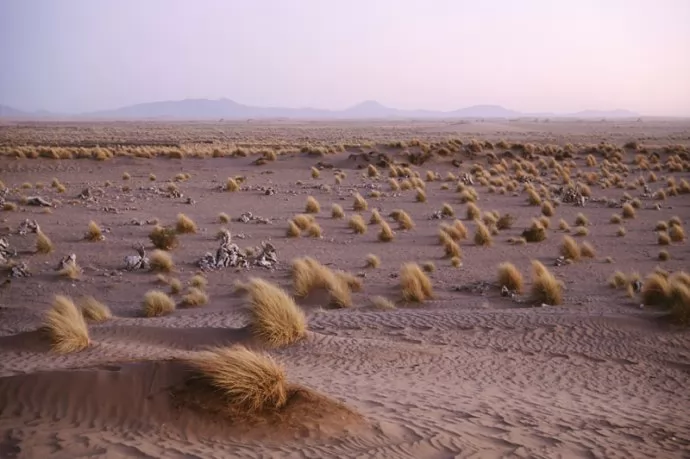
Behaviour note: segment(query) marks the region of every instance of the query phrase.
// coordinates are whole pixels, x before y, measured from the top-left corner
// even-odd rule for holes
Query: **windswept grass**
[[[510,262],[504,262],[498,265],[498,282],[501,287],[505,286],[510,290],[519,293],[523,293],[524,283],[522,275],[518,269]]]
[[[402,266],[400,274],[400,284],[402,292],[402,296],[405,301],[416,302],[422,302],[433,297],[433,290],[431,282],[420,266],[414,263],[407,263]]]
[[[77,352],[87,348],[90,344],[88,329],[86,322],[82,314],[70,298],[62,295],[58,295],[54,298],[52,308],[46,312],[43,324],[43,329],[50,339],[52,348],[55,352],[63,354]]]

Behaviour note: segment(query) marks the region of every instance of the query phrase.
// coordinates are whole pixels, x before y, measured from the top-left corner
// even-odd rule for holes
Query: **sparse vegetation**
[[[579,246],[575,240],[571,237],[566,235],[563,239],[560,250],[560,254],[567,259],[575,261],[579,260],[581,256],[581,250]]]
[[[623,206],[622,210],[622,214],[623,218],[628,219],[634,219],[636,215],[636,212],[634,207],[629,203],[625,203]]]
[[[100,241],[104,240],[104,235],[103,237],[102,231],[98,224],[94,221],[90,221],[88,227],[87,232],[84,238],[90,241]]]
[[[379,257],[374,254],[368,254],[366,258],[365,265],[365,267],[370,268],[374,268],[374,269],[379,267],[381,262],[380,261]]]
[[[530,227],[526,229],[522,232],[522,236],[526,242],[530,242],[532,243],[536,242],[540,242],[546,239],[547,237],[546,229],[541,222],[537,219],[533,219]]]
[[[43,254],[47,254],[53,252],[54,248],[51,240],[39,229],[37,232],[36,244],[36,248],[37,252]]]
[[[175,303],[168,295],[161,291],[155,290],[151,290],[144,295],[143,306],[143,312],[146,317],[156,317],[166,315],[172,313],[175,309]]]
[[[348,225],[356,234],[363,234],[367,231],[367,226],[364,220],[361,215],[355,213],[350,219]]]
[[[91,296],[84,296],[78,300],[79,307],[85,319],[95,322],[104,322],[112,318],[112,313],[108,307]]]
[[[488,227],[480,220],[475,221],[476,227],[474,237],[474,241],[477,246],[491,246],[493,241],[491,233]]]
[[[433,297],[433,288],[430,280],[420,267],[420,266],[414,263],[407,263],[402,266],[400,274],[400,283],[402,292],[402,296],[405,301],[416,302],[422,302]]]
[[[536,302],[551,305],[560,305],[562,302],[562,284],[543,264],[536,260],[532,260],[532,289],[531,287],[532,300]]]
[[[308,196],[305,207],[305,212],[311,214],[315,214],[320,212],[320,205],[318,201],[312,196]]]
[[[390,300],[385,297],[381,296],[375,296],[370,298],[371,303],[374,308],[382,310],[386,310],[395,309],[395,304]]]
[[[333,204],[331,210],[331,217],[334,219],[340,219],[344,218],[344,212],[342,207],[338,204]]]
[[[164,227],[157,224],[149,235],[149,238],[153,244],[157,249],[170,251],[179,245],[177,234],[174,228]]]
[[[366,200],[359,194],[356,194],[354,198],[353,207],[354,211],[366,211],[368,208],[368,204]]]
[[[185,307],[197,307],[202,306],[208,303],[209,299],[208,294],[201,289],[195,287],[191,287],[187,293],[183,296],[181,301],[181,305]]]
[[[160,272],[167,273],[171,272],[174,268],[174,264],[173,260],[171,256],[168,252],[163,250],[158,249],[153,251],[150,257],[150,267],[151,271],[156,272]]]
[[[88,329],[86,322],[82,314],[70,298],[62,295],[58,295],[54,298],[52,307],[45,314],[43,325],[43,329],[51,341],[51,347],[55,352],[63,354],[82,351],[87,348],[90,344]]]
[[[176,231],[181,234],[192,233],[197,233],[198,230],[195,222],[184,214],[181,213],[177,215]]]
[[[522,274],[520,272],[511,262],[504,262],[498,265],[498,282],[501,287],[505,286],[510,290],[522,294],[524,285]]]
[[[223,224],[226,224],[230,222],[230,216],[227,214],[223,212],[221,212],[220,214],[219,212],[218,218],[219,222]]]
[[[395,235],[388,223],[382,220],[380,223],[380,230],[378,236],[379,241],[385,242],[389,242],[393,240]]]
[[[287,237],[292,238],[298,237],[301,235],[301,231],[298,225],[292,220],[288,220],[288,228],[286,232]]]

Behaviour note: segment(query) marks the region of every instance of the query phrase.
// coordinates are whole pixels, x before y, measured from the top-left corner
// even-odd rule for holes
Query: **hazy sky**
[[[0,0],[0,103],[22,109],[73,112],[115,108],[135,103],[190,98],[229,98],[244,104],[341,109],[370,98],[397,108],[455,109],[476,104],[497,104],[520,111],[573,111],[589,108],[626,108],[648,115],[690,115],[690,0],[163,0]]]

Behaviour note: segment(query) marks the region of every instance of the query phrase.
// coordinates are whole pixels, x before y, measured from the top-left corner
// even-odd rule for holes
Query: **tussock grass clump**
[[[400,284],[402,292],[402,296],[405,301],[420,302],[433,298],[433,289],[431,281],[421,268],[416,263],[407,263],[402,266],[400,274]]]
[[[429,261],[422,263],[422,267],[423,271],[428,273],[432,273],[436,270],[436,266],[435,265],[432,261]]]
[[[131,175],[127,172],[124,172],[122,178],[124,180],[129,180],[131,179]]]
[[[340,219],[344,218],[344,212],[342,207],[338,204],[333,204],[331,208],[331,217],[334,219]]]
[[[191,219],[182,213],[177,215],[176,230],[179,234],[197,233],[198,229],[196,223]]]
[[[6,211],[16,211],[18,207],[16,203],[12,202],[5,202],[3,205],[3,210]]]
[[[374,308],[382,310],[388,310],[396,308],[395,304],[390,300],[383,296],[375,296],[370,298],[371,303]]]
[[[197,376],[202,378],[213,388],[220,393],[224,402],[229,408],[238,412],[253,414],[270,410],[274,411],[284,407],[288,401],[289,389],[284,368],[268,355],[251,351],[243,346],[236,345],[232,347],[216,348],[200,352],[185,360],[197,372]]]
[[[658,255],[658,259],[661,261],[666,261],[670,259],[670,255],[668,251],[664,249],[665,250],[661,250]]]
[[[668,234],[670,238],[673,242],[680,242],[684,241],[685,237],[685,235],[683,227],[679,225],[671,225],[669,229]]]
[[[172,313],[175,309],[175,303],[168,295],[161,291],[155,290],[151,290],[144,295],[144,299],[142,304],[143,312],[146,317],[156,317],[166,315]]]
[[[682,226],[682,222],[680,218],[677,216],[675,216],[670,219],[669,220],[668,225],[671,226],[677,225],[678,226]]]
[[[481,210],[472,202],[471,202],[467,204],[466,211],[466,216],[468,220],[475,220],[481,217]]]
[[[505,286],[510,290],[521,294],[523,291],[524,284],[522,275],[515,265],[509,262],[504,262],[498,265],[498,282],[501,287]]]
[[[616,234],[619,237],[624,237],[627,233],[625,227],[621,226],[617,229]]]
[[[37,252],[43,254],[47,254],[53,252],[54,248],[52,242],[40,229],[37,233],[36,244],[36,248]]]
[[[571,237],[566,235],[563,239],[560,249],[560,254],[567,259],[575,261],[579,260],[581,256],[581,250],[577,242]]]
[[[389,187],[391,191],[395,192],[399,191],[401,187],[400,186],[398,182],[395,178],[390,178],[388,181]]]
[[[317,238],[321,238],[322,236],[322,230],[320,226],[317,222],[313,222],[307,227],[306,232],[309,237]]]
[[[374,209],[371,214],[369,222],[371,224],[379,224],[384,220],[378,211],[379,210]]]
[[[655,227],[655,231],[667,231],[668,229],[668,224],[664,221],[658,221]]]
[[[537,191],[532,188],[527,189],[528,197],[528,201],[529,205],[533,206],[537,206],[541,205],[542,201]]]
[[[558,226],[559,230],[566,232],[568,232],[570,231],[570,227],[568,223],[563,219],[560,219],[559,222]]]
[[[198,289],[205,290],[208,284],[208,283],[207,279],[203,276],[199,274],[196,274],[191,278],[189,283],[193,287]]]
[[[531,293],[533,301],[550,305],[560,305],[562,302],[562,284],[543,264],[536,260],[532,260],[532,284]]]
[[[659,273],[654,272],[648,275],[644,280],[641,292],[641,296],[644,304],[650,306],[663,306],[669,299],[671,291],[671,286],[667,277]]]
[[[625,203],[622,208],[622,214],[623,218],[628,219],[634,219],[636,216],[636,212],[634,207],[629,203]]]
[[[381,262],[378,256],[374,254],[369,254],[366,256],[365,267],[370,268],[374,268],[374,269],[379,267]]]
[[[301,230],[306,230],[309,225],[314,221],[314,217],[310,215],[306,214],[296,214],[292,219],[295,225]]]
[[[554,210],[553,206],[550,202],[546,201],[542,204],[542,206],[541,211],[544,216],[549,217],[553,216],[554,214]]]
[[[589,225],[589,221],[587,217],[583,214],[582,213],[578,213],[575,219],[575,225],[578,226],[587,226]]]
[[[659,245],[669,245],[671,241],[671,239],[668,233],[666,232],[659,232],[657,241]]]
[[[95,322],[104,322],[112,318],[112,314],[108,306],[98,301],[92,296],[84,296],[78,300],[78,305],[85,319]]]
[[[458,243],[453,240],[447,233],[441,232],[441,241],[444,248],[444,253],[446,258],[461,258],[462,254],[461,249]]]
[[[77,352],[87,348],[90,344],[88,329],[86,322],[82,314],[70,298],[62,295],[56,295],[53,301],[52,307],[46,312],[43,323],[43,329],[51,341],[51,347],[55,352],[63,354]]]
[[[488,227],[481,221],[478,220],[475,222],[476,226],[474,237],[474,241],[477,246],[491,246],[493,241],[491,233]]]
[[[589,234],[589,230],[584,226],[579,226],[575,228],[574,235],[577,236],[583,237],[588,235]]]
[[[240,187],[240,184],[234,178],[230,177],[229,177],[226,182],[225,189],[228,192],[235,192],[239,191]]]
[[[610,223],[613,224],[620,224],[622,221],[622,216],[618,214],[614,213],[611,217],[610,219]]]
[[[314,179],[318,179],[320,176],[320,171],[315,167],[311,167],[311,177]]]
[[[408,213],[403,210],[395,210],[394,213],[394,220],[399,224],[399,229],[404,230],[410,230],[414,228],[415,224],[413,220]]]
[[[616,271],[608,280],[608,285],[612,288],[621,288],[626,286],[629,282],[627,277],[624,273],[620,271]]]
[[[193,287],[182,297],[181,305],[185,307],[199,307],[204,305],[208,303],[209,299],[208,294],[199,288]]]
[[[441,214],[444,216],[448,217],[452,217],[456,214],[453,208],[450,204],[446,203],[444,203],[441,210]]]
[[[74,262],[68,263],[59,271],[60,275],[67,278],[71,280],[75,280],[81,278],[82,270],[74,260]]]
[[[163,250],[158,249],[153,251],[150,257],[150,267],[151,271],[155,272],[159,272],[168,273],[173,271],[174,267],[174,263],[172,258],[170,254]]]
[[[366,211],[368,208],[368,204],[366,200],[358,193],[354,196],[353,209],[356,211]]]
[[[90,221],[88,227],[87,232],[84,238],[90,241],[101,241],[105,239],[102,233],[102,231],[98,224],[94,221]]]
[[[546,229],[541,222],[537,219],[533,219],[530,227],[522,232],[522,237],[528,242],[540,242],[546,239],[547,237]]]
[[[314,290],[323,289],[327,290],[331,299],[332,304],[339,307],[348,307],[352,306],[351,291],[353,290],[357,291],[361,289],[361,281],[356,277],[344,272],[339,271],[335,272],[320,263],[316,260],[310,257],[293,259],[292,266],[292,275],[294,292],[296,297],[304,297]]]
[[[507,213],[500,216],[496,222],[496,229],[501,230],[511,229],[516,219],[515,216],[509,213]]]
[[[312,196],[308,196],[305,206],[305,212],[311,214],[319,213],[320,211],[320,205],[318,201]]]
[[[538,220],[542,225],[545,229],[549,229],[551,223],[549,218],[545,216],[542,216],[538,218]]]
[[[371,178],[375,178],[379,176],[379,172],[378,170],[373,164],[369,164],[367,168],[367,176]]]
[[[287,237],[291,238],[295,238],[300,236],[301,235],[301,231],[299,227],[293,220],[289,220],[288,223],[288,228],[286,232]]]
[[[393,240],[395,235],[388,223],[382,220],[380,223],[380,230],[378,236],[379,241],[385,242],[389,242]]]
[[[161,225],[155,225],[148,237],[156,248],[162,250],[171,250],[178,246],[178,241],[177,234],[174,228],[159,226]]]
[[[350,228],[357,234],[363,234],[367,231],[367,226],[364,220],[361,215],[357,214],[351,217],[348,223],[349,228]]]
[[[416,201],[422,203],[427,201],[427,196],[424,190],[422,189],[417,189],[416,197]]]
[[[230,221],[230,216],[227,214],[223,212],[222,212],[218,214],[218,219],[220,223],[225,224],[229,223]]]
[[[169,287],[170,285],[171,294],[175,295],[180,293],[181,292],[183,287],[182,282],[178,279],[174,278],[169,280]]]
[[[583,243],[580,250],[581,252],[582,257],[587,258],[593,258],[596,256],[596,252],[594,248],[591,244],[587,242],[583,242]]]
[[[453,257],[451,260],[451,266],[455,267],[456,268],[462,266],[462,261],[460,257]]]

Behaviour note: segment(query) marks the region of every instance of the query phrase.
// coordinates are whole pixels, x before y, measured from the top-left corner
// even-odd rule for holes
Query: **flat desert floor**
[[[4,208],[0,212],[0,235],[8,244],[0,294],[0,458],[217,458],[240,457],[311,458],[690,458],[690,332],[681,323],[689,318],[687,274],[690,254],[683,232],[690,218],[690,121],[646,120],[636,121],[571,121],[308,123],[286,122],[142,123],[5,123],[0,125],[0,176]],[[306,388],[306,395],[293,394],[285,407],[247,416],[229,416],[222,405],[234,401],[212,393],[206,411],[188,400],[190,369],[184,362],[210,347],[239,345],[267,354],[283,365],[289,383]],[[330,286],[318,285],[294,299],[307,317],[307,335],[285,346],[268,346],[254,331],[251,306],[238,284],[259,277],[294,295],[293,260],[311,256],[344,289],[351,300],[336,302]],[[109,307],[113,317],[103,322],[88,321],[89,346],[76,352],[57,352],[43,326],[57,294],[78,300],[89,295]],[[181,213],[196,223],[196,231],[177,235],[180,244],[168,252],[175,264],[170,273],[125,268],[125,258],[142,245],[151,258],[155,249],[149,236],[156,226],[175,228]],[[250,266],[201,270],[197,261],[219,248],[218,233],[225,227],[241,250],[249,249]],[[403,293],[403,264],[419,264],[434,291],[419,303]],[[154,289],[170,294],[178,308],[167,314],[148,318],[141,313],[144,295]],[[553,277],[561,302],[540,295],[532,261],[540,262]],[[524,286],[504,289],[497,272],[503,262],[511,262],[524,278]],[[263,242],[274,246],[277,262],[266,267],[252,263]],[[542,241],[528,242],[520,238],[541,217]],[[92,220],[102,230],[104,240],[84,239]],[[290,220],[308,222],[295,238],[287,235]],[[76,254],[75,271],[60,271],[60,260]],[[303,218],[310,195],[320,203],[320,211]],[[358,213],[364,220],[364,233],[355,233],[349,222]],[[184,298],[192,292],[209,301],[192,308]],[[568,198],[568,188],[587,197],[583,208]],[[39,234],[49,237],[53,250],[37,251]],[[562,251],[570,237],[581,255]],[[490,246],[475,237],[484,227],[489,232]],[[402,224],[395,211],[403,210],[415,224]],[[366,201],[367,209],[354,209],[357,193]],[[331,215],[334,203],[342,207],[343,218]],[[393,232],[381,241],[378,235],[387,224]],[[43,198],[49,207],[33,206],[32,197]],[[379,266],[366,265],[370,253],[379,258]],[[473,199],[481,214],[471,218]],[[609,285],[618,270],[618,289]],[[227,190],[230,177],[239,189]]]

